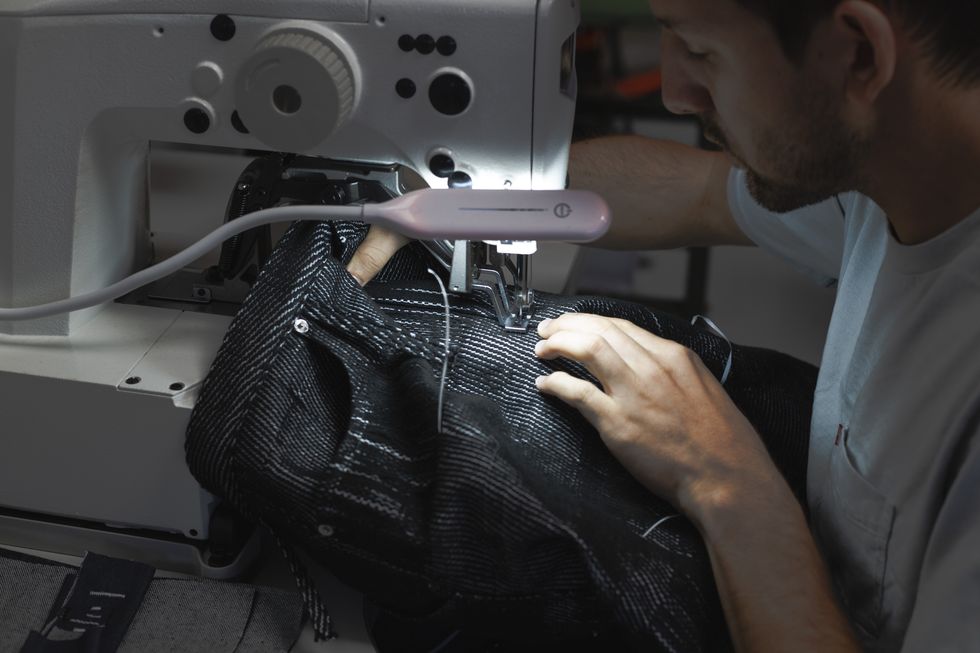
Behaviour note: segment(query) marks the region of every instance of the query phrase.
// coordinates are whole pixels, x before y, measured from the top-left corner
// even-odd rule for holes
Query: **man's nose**
[[[662,52],[662,96],[665,107],[672,113],[683,115],[688,114],[702,115],[713,110],[713,101],[709,92],[689,71],[690,62],[685,60],[684,47],[674,35],[666,29],[663,33]]]

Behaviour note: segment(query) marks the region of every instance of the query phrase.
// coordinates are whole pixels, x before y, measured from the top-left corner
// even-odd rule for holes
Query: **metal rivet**
[[[326,537],[332,537],[335,531],[333,527],[327,524],[322,524],[318,526],[318,532],[321,536]]]
[[[306,320],[300,318],[294,321],[294,328],[297,333],[304,334],[308,333],[310,329],[309,324]]]

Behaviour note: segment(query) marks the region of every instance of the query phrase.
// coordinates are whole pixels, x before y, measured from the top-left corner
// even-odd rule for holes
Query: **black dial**
[[[429,97],[434,108],[442,114],[453,116],[461,114],[469,107],[472,100],[472,91],[468,82],[458,74],[452,73],[447,73],[439,76],[432,82],[429,91]]]

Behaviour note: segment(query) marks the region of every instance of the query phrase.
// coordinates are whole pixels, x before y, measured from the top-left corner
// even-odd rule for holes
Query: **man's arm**
[[[592,245],[613,249],[665,249],[692,246],[753,244],[736,223],[729,208],[727,191],[731,162],[725,154],[708,152],[684,145],[637,136],[612,136],[572,144],[569,172],[572,188],[595,191],[610,204],[613,217],[612,226],[607,236]]]
[[[725,154],[707,152],[683,145],[636,136],[615,136],[586,141],[572,145],[568,174],[573,188],[597,192],[610,204],[613,217],[612,226],[607,236],[592,245],[614,249],[666,249],[690,246],[729,244],[752,244],[735,222],[728,207],[727,186],[731,163]],[[408,239],[375,225],[347,268],[363,285],[372,279]]]
[[[689,499],[687,511],[705,539],[730,632],[738,651],[828,651],[843,652],[860,650],[850,628],[832,593],[828,573],[811,535],[799,504],[771,462],[766,461],[755,471],[747,471],[747,478],[733,479],[728,486],[712,485],[704,497]]]
[[[539,390],[562,399],[582,412],[596,428],[608,448],[641,483],[654,493],[672,502],[698,526],[707,545],[730,631],[738,651],[859,651],[848,623],[835,602],[825,568],[808,529],[802,510],[775,466],[755,430],[693,351],[657,337],[630,322],[583,314],[568,314],[540,324],[536,354],[543,359],[566,358],[583,364],[600,382],[600,387],[561,371],[538,379]]]

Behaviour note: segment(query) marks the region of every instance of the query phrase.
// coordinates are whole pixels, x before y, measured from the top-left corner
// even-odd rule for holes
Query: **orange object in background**
[[[595,28],[583,28],[578,31],[576,46],[578,51],[592,51],[601,49],[605,42],[605,34],[604,30]]]
[[[656,68],[652,70],[627,77],[615,83],[614,87],[615,93],[625,99],[634,99],[646,96],[660,91],[662,87],[662,73],[660,68]]]

